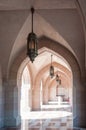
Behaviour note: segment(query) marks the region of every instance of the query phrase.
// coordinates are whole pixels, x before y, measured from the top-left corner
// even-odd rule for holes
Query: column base
[[[2,118],[0,118],[0,128],[4,127],[4,119]]]
[[[21,117],[19,116],[15,117],[17,118],[13,117],[6,117],[5,120],[5,126],[8,127],[16,127],[20,125],[21,123]]]

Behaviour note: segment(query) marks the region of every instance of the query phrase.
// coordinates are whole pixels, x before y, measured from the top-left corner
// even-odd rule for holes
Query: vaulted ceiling
[[[34,20],[34,31],[37,35],[39,39],[41,36],[45,36],[59,43],[67,48],[75,57],[80,66],[81,69],[84,73],[85,68],[86,56],[86,50],[85,52],[86,46],[85,40],[86,14],[86,0],[37,0],[6,0],[0,0],[0,62],[4,73],[6,72],[8,68],[12,63],[14,59],[19,53],[26,45],[27,38],[28,34],[31,30],[31,16],[30,9],[32,5],[35,9]]]

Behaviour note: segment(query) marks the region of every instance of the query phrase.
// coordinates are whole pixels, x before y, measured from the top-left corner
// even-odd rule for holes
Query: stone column
[[[11,81],[7,82],[4,83],[5,87],[5,126],[10,126],[8,127],[13,126],[11,127],[16,126],[18,126],[19,125],[21,121],[20,114],[20,106],[19,108],[20,104],[19,102],[20,102],[19,96],[20,98],[20,92],[19,92],[17,87],[16,86],[16,81],[14,80],[9,80]]]
[[[4,87],[2,83],[2,78],[1,65],[0,68],[0,128],[4,126]]]
[[[78,114],[77,123],[79,124],[77,124],[79,127],[86,128],[86,85],[85,87],[82,83],[81,85],[82,86],[78,88],[76,96],[77,102],[77,116]]]
[[[31,87],[28,91],[29,95],[28,93],[29,102],[28,103],[29,109],[31,112],[32,106],[32,92]]]
[[[77,80],[75,81],[74,81],[73,96],[73,118],[74,116],[73,125],[76,127],[86,127],[86,102],[85,104],[86,100],[85,102],[86,98],[86,89],[84,85],[79,81],[81,80]]]
[[[35,85],[33,90],[32,88],[32,111],[36,111],[40,110],[41,106],[40,101],[40,87],[38,86],[36,87]]]
[[[46,86],[43,90],[43,104],[48,104],[48,87]]]

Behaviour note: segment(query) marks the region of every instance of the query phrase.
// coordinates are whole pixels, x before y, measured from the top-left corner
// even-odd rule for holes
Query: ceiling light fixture
[[[50,73],[50,77],[53,78],[54,76],[54,66],[52,64],[52,56],[54,55],[51,55],[51,60]],[[55,76],[56,82],[59,84],[57,85],[61,85],[61,79],[60,79],[58,74],[56,74],[56,78]]]
[[[56,80],[59,85],[61,84],[61,80],[58,75],[57,73],[56,78]]]
[[[51,55],[51,61],[50,72],[50,77],[53,78],[54,76],[54,68],[52,64],[52,56],[54,55]]]
[[[33,63],[33,62],[37,56],[38,54],[38,46],[37,48],[38,40],[36,35],[33,31],[33,19],[34,9],[32,6],[31,10],[32,16],[32,32],[28,34],[27,41],[27,54],[30,59],[31,62]]]

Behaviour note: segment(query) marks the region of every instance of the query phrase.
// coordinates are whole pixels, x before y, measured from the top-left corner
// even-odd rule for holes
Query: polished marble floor
[[[82,130],[79,128],[72,128],[73,124],[72,123],[72,117],[70,116],[68,116],[66,117],[59,118],[55,119],[57,118],[53,119],[34,119],[26,120],[22,120],[22,122],[21,126],[20,126],[17,128],[5,128],[1,130]]]
[[[16,128],[12,127],[14,128],[6,128],[0,129],[1,130],[86,130],[86,129],[77,128],[73,128],[72,114],[72,110],[70,106],[71,105],[62,105],[57,107],[57,104],[55,107],[54,105],[52,110],[52,106],[51,107],[49,104],[48,109],[47,111],[47,106],[43,106],[42,110],[40,111],[35,111],[23,113],[22,117],[21,126],[20,126]]]
[[[72,130],[69,128],[72,128],[73,124],[72,125],[72,120],[71,116],[67,116],[69,117],[56,118],[50,119],[51,118],[45,119],[40,119],[28,120],[22,123],[25,123],[25,125],[20,127],[22,128],[24,128],[24,127],[26,125],[29,130],[67,130]],[[25,130],[28,130],[28,129],[26,129],[26,127]]]

